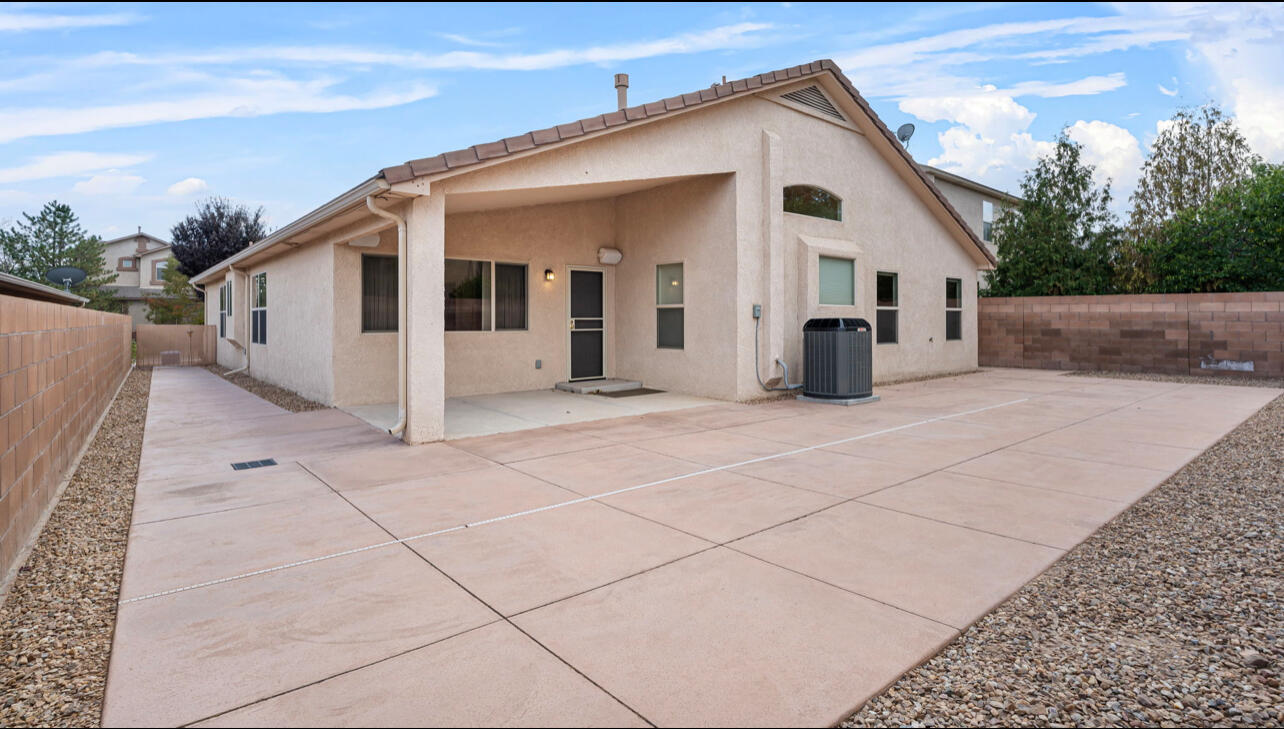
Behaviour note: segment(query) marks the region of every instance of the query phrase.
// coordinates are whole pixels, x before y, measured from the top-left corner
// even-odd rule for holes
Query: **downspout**
[[[242,342],[241,345],[243,349],[245,364],[240,368],[226,372],[223,376],[228,377],[248,370],[250,366],[250,347],[248,342]],[[237,271],[233,265],[227,266],[233,275],[233,285],[235,285],[238,276],[243,277],[247,275]],[[247,295],[245,310],[244,314],[248,316],[249,302],[250,294],[247,278],[247,283],[245,287]],[[249,325],[247,320],[246,328],[248,331]]]
[[[396,224],[398,235],[397,261],[398,273],[398,421],[388,432],[393,435],[401,435],[405,428],[407,419],[407,404],[406,400],[408,363],[407,356],[407,333],[406,329],[407,309],[407,273],[406,256],[407,226],[404,218],[375,204],[375,194],[366,196],[367,207],[375,215],[388,220]],[[385,190],[390,187],[386,181],[380,180]]]

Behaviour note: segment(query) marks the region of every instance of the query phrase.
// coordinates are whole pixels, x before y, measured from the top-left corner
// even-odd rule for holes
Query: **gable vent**
[[[813,85],[805,88],[782,94],[781,98],[803,105],[840,120],[847,121],[817,86]]]

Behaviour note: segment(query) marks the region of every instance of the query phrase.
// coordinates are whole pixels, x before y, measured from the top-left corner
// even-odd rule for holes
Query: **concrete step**
[[[603,392],[615,392],[642,388],[641,381],[626,380],[617,378],[601,378],[603,379],[586,380],[570,382],[560,382],[555,385],[555,389],[581,394],[591,394]]]

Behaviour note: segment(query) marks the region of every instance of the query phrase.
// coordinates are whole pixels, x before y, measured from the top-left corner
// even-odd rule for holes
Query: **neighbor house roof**
[[[166,248],[170,247],[170,243],[153,235],[140,231],[135,233],[108,240],[102,242],[105,247],[113,244],[142,237],[159,244],[156,248],[149,248],[146,252],[149,253]]]
[[[384,168],[371,178],[244,250],[193,277],[192,283],[202,283],[220,270],[286,241],[294,234],[348,208],[366,194],[379,189],[379,185],[393,185],[422,177],[451,173],[471,166],[544,147],[613,131],[621,127],[739,95],[829,72],[896,151],[933,197],[956,223],[960,232],[974,247],[979,256],[993,265],[996,259],[935,184],[930,176],[919,166],[832,60],[824,59],[724,83],[669,98],[461,149]]]
[[[88,302],[87,298],[56,288],[6,273],[0,273],[0,294],[56,303],[82,305]]]
[[[998,199],[1008,203],[1017,204],[1023,200],[1016,196],[954,173],[925,165],[921,165],[922,169],[930,176]]]

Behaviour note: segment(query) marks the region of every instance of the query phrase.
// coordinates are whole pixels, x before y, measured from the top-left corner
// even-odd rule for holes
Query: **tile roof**
[[[416,178],[455,170],[510,155],[673,112],[731,96],[789,82],[825,71],[829,71],[903,158],[957,223],[983,256],[993,264],[994,257],[936,186],[930,176],[924,172],[833,61],[823,59],[812,62],[728,82],[661,100],[531,132],[524,134],[416,160],[381,170],[381,175],[390,183],[395,184]]]

